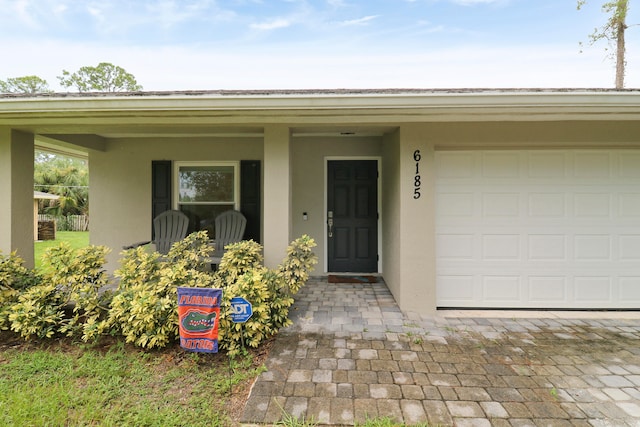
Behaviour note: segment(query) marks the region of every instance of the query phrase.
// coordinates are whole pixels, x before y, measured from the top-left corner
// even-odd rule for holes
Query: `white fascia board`
[[[493,120],[492,115],[525,117],[529,114],[555,115],[559,114],[578,115],[585,114],[587,119],[596,119],[596,114],[634,116],[640,115],[640,92],[577,91],[539,92],[517,91],[513,92],[483,91],[479,92],[429,92],[345,94],[322,93],[318,94],[238,94],[234,95],[208,94],[195,95],[175,94],[163,96],[153,95],[60,97],[32,98],[0,98],[0,124],[3,116],[8,117],[20,114],[37,115],[41,118],[72,115],[88,117],[136,112],[154,115],[202,112],[252,112],[257,114],[278,111],[286,111],[293,116],[297,112],[322,111],[324,115],[331,111],[358,110],[365,114],[369,110],[385,111],[392,115],[399,110],[404,114],[420,116],[438,115],[454,112],[463,116],[467,112],[473,116],[473,120]]]

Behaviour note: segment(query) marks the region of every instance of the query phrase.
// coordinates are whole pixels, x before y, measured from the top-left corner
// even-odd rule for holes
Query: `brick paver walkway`
[[[271,424],[280,421],[284,412],[299,418],[312,419],[320,425],[353,425],[375,417],[387,417],[408,425],[428,422],[432,425],[485,426],[640,426],[640,319],[624,319],[615,314],[599,313],[604,319],[563,319],[541,312],[542,317],[518,318],[476,317],[451,317],[446,313],[427,318],[400,312],[385,284],[328,284],[325,280],[316,279],[309,282],[299,295],[291,313],[295,324],[278,335],[266,364],[268,370],[259,376],[245,408],[242,421],[249,424]]]

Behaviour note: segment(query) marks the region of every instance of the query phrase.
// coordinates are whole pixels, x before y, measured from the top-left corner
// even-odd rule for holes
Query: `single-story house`
[[[248,217],[247,236],[263,243],[266,266],[278,265],[290,240],[306,233],[315,238],[320,261],[314,274],[345,273],[381,274],[402,310],[430,313],[443,308],[640,309],[640,90],[440,90],[396,89],[392,90],[286,90],[0,95],[0,248],[5,253],[16,249],[29,265],[33,263],[32,203],[34,146],[87,154],[90,168],[91,243],[113,247],[107,268],[114,271],[121,246],[150,238],[152,218],[164,209],[180,209],[188,213],[192,230],[206,228],[218,211],[239,209]]]

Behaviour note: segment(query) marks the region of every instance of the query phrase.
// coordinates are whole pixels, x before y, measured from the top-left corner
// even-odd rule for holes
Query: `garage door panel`
[[[475,162],[476,158],[475,153],[469,152],[442,152],[436,166],[436,172],[438,176],[448,179],[459,179],[472,178],[475,174]]]
[[[623,235],[618,237],[619,259],[621,260],[640,261],[640,235]]]
[[[528,174],[529,178],[539,178],[547,180],[551,179],[564,178],[565,174],[566,155],[562,154],[546,152],[532,152],[527,156],[528,160]]]
[[[585,276],[580,277],[575,277],[573,284],[574,298],[576,302],[610,302],[612,293],[612,281],[610,277],[602,276]]]
[[[437,280],[440,285],[441,298],[463,305],[472,303],[477,299],[474,294],[474,276],[470,275],[450,275],[444,274],[438,276]]]
[[[521,279],[519,276],[497,275],[483,277],[482,284],[482,296],[484,300],[490,303],[493,302],[511,303],[515,305],[520,305],[521,295]]]
[[[567,300],[567,278],[563,276],[529,276],[527,279],[528,300],[533,303],[539,304],[541,307],[545,307],[550,303],[562,302]]]
[[[519,159],[520,161],[518,152],[484,152],[482,155],[482,176],[486,178],[516,178],[520,175]]]
[[[619,299],[624,302],[628,304],[640,304],[640,276],[624,276],[619,278]]]
[[[597,182],[602,182],[602,178],[609,179],[611,176],[611,156],[609,152],[602,150],[604,151],[592,152],[575,152],[573,157],[574,159],[573,176],[582,179],[597,179]]]
[[[607,218],[612,216],[612,210],[611,195],[607,193],[576,193],[573,197],[573,210],[575,218]]]
[[[470,217],[474,215],[475,211],[474,194],[466,192],[468,193],[453,193],[443,194],[439,201],[437,208],[437,215],[456,216],[463,216]]]
[[[533,234],[528,236],[528,259],[532,261],[538,261],[542,260],[547,261],[551,260],[560,261],[566,261],[567,257],[567,251],[566,236],[559,234],[552,235],[544,234]]]
[[[632,153],[628,152],[623,156],[619,156],[619,167],[620,171],[619,176],[624,179],[635,178],[640,178],[640,168],[637,166],[640,165],[640,153]]]
[[[494,151],[436,152],[436,209],[437,303],[440,307],[550,308],[640,308],[640,171],[640,151],[630,150],[512,150]]]
[[[540,217],[546,218],[550,217],[555,218],[560,218],[565,217],[567,211],[565,194],[561,193],[530,193],[528,198],[529,216],[533,218]]]
[[[486,234],[482,236],[482,260],[521,260],[520,239],[520,235]]]
[[[496,217],[509,217],[516,218],[520,216],[520,194],[516,193],[482,193],[482,215],[487,218]]]
[[[576,261],[608,261],[612,259],[612,255],[611,251],[612,247],[611,235],[574,235],[574,257]]]
[[[618,212],[620,217],[625,218],[631,218],[635,219],[640,218],[640,193],[637,193],[622,193],[618,195]]]
[[[474,236],[471,234],[441,234],[437,236],[437,244],[439,248],[439,257],[446,259],[472,259],[474,255]]]

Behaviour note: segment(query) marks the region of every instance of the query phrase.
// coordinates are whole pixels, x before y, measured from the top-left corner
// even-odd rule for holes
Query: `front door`
[[[376,160],[328,160],[327,211],[328,272],[377,272],[378,260],[378,183],[378,169]]]

